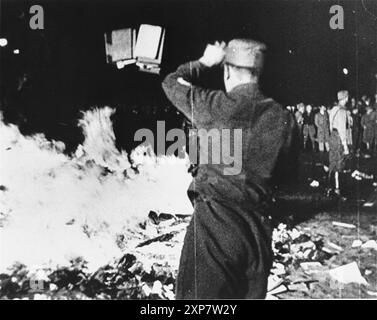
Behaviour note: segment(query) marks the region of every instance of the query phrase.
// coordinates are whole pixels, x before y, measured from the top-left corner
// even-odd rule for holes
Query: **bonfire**
[[[31,136],[23,136],[15,125],[0,123],[0,155],[1,163],[0,186],[0,273],[9,274],[16,266],[22,265],[25,270],[38,276],[37,270],[56,270],[72,266],[72,261],[85,261],[85,271],[92,274],[99,268],[122,258],[126,252],[140,257],[160,255],[159,260],[170,261],[176,271],[181,248],[162,247],[140,246],[142,242],[157,236],[163,231],[146,224],[149,213],[188,216],[193,212],[186,192],[192,178],[188,172],[189,164],[188,157],[182,159],[172,156],[156,156],[150,147],[142,145],[133,150],[130,155],[115,147],[115,137],[110,117],[115,110],[108,107],[84,112],[79,122],[86,140],[70,155],[64,154],[64,143],[57,141],[48,141],[42,133]],[[154,259],[147,259],[149,266],[145,265],[144,269],[150,269]]]

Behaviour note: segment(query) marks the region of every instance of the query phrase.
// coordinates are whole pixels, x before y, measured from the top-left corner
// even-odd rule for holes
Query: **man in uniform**
[[[363,141],[366,145],[366,148],[369,153],[369,151],[373,152],[374,147],[373,149],[375,143],[377,146],[377,142],[374,140],[377,140],[376,134],[377,116],[377,111],[374,111],[371,105],[367,105],[366,108],[366,112],[361,118],[361,124],[363,128]]]
[[[303,136],[304,150],[305,150],[307,143],[308,138],[310,138],[311,148],[311,149],[314,153],[315,149],[315,134],[316,136],[315,122],[314,118],[315,116],[311,106],[310,104],[306,106],[305,111],[303,115]]]
[[[295,114],[295,117],[297,125],[298,130],[299,138],[300,143],[304,144],[303,139],[303,129],[304,117],[305,107],[304,103],[299,103],[297,106],[297,110]]]
[[[229,42],[228,46],[219,43],[208,45],[202,57],[198,60],[181,65],[177,70],[166,77],[162,85],[167,96],[175,106],[189,118],[198,129],[242,129],[242,169],[239,174],[229,175],[224,174],[224,164],[200,164],[197,175],[190,187],[188,192],[194,207],[194,213],[186,234],[182,251],[177,281],[176,299],[258,298],[264,298],[267,290],[267,279],[272,265],[270,203],[271,180],[278,161],[289,147],[294,120],[291,115],[272,99],[264,96],[259,89],[259,77],[262,72],[264,44],[248,39],[236,39]],[[226,91],[207,89],[194,84],[200,74],[213,67],[223,65],[225,87]],[[222,148],[215,144],[214,148]]]
[[[339,173],[342,172],[345,166],[345,156],[349,154],[349,151],[347,141],[348,115],[346,107],[346,103],[348,102],[348,91],[343,90],[338,92],[337,96],[338,98],[338,104],[331,109],[329,113],[330,133],[331,131],[330,140],[329,165],[329,178],[334,173],[335,181],[335,193],[340,194]]]
[[[319,152],[329,151],[329,134],[330,136],[329,124],[328,113],[326,108],[323,104],[322,106],[321,104],[319,112],[316,113],[314,118],[315,124],[317,128],[317,139],[319,147]]]

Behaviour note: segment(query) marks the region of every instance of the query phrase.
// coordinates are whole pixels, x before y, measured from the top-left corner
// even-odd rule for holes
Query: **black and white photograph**
[[[159,316],[174,318],[180,315],[236,315],[240,310],[239,300],[314,300],[377,299],[377,0],[0,0],[0,300],[145,300],[137,312],[141,318]],[[198,300],[179,308],[173,304],[159,307],[157,300]]]

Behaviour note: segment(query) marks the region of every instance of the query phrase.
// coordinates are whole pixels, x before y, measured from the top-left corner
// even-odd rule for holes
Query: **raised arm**
[[[201,73],[207,69],[220,64],[224,58],[223,44],[216,43],[215,45],[208,45],[203,56],[197,61],[189,62],[182,65],[174,72],[168,75],[163,82],[162,86],[168,98],[173,104],[178,109],[194,122],[198,120],[205,122],[210,121],[214,112],[218,106],[221,106],[221,101],[227,97],[224,92],[220,90],[210,90],[193,84],[200,76]]]
[[[182,65],[174,72],[168,75],[163,82],[162,85],[166,95],[173,105],[182,112],[185,116],[194,121],[198,117],[209,117],[210,113],[208,109],[213,103],[217,96],[225,94],[222,91],[210,90],[193,84],[199,77],[202,71],[209,68],[197,60],[192,62],[189,62]]]

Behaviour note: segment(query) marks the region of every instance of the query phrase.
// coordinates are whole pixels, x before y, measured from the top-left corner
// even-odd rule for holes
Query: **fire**
[[[88,267],[93,270],[122,255],[122,251],[118,246],[116,240],[119,234],[128,235],[141,222],[145,221],[150,210],[174,214],[192,214],[192,207],[187,197],[186,191],[192,179],[187,171],[189,164],[188,155],[184,160],[171,156],[156,156],[150,148],[143,146],[137,147],[131,154],[129,158],[126,152],[118,150],[115,146],[115,137],[110,117],[114,110],[108,107],[84,112],[79,124],[83,131],[85,140],[72,155],[64,155],[64,143],[57,141],[49,141],[41,134],[30,136],[23,136],[15,125],[7,125],[0,119],[0,246],[0,273],[16,262],[21,262],[31,268],[38,266],[65,266],[75,257],[83,257],[88,263]]]

